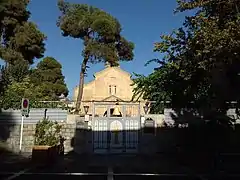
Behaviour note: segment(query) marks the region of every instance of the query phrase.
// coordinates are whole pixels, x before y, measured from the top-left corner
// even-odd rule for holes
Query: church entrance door
[[[132,103],[121,103],[120,101],[118,105],[116,105],[116,102],[94,102],[92,124],[92,135],[93,149],[94,153],[112,153],[110,154],[119,153],[138,153],[138,144],[140,129],[140,104],[131,102]]]

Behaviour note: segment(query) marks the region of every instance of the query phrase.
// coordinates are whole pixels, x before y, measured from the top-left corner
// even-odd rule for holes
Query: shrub
[[[63,126],[59,125],[56,121],[51,121],[47,118],[44,118],[44,119],[38,122],[36,126],[35,137],[35,145],[43,145],[54,146],[59,144],[60,142],[60,135],[62,127]]]

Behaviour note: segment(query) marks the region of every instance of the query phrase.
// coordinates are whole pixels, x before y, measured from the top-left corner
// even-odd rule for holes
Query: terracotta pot
[[[32,161],[36,163],[42,163],[47,164],[45,163],[50,164],[56,162],[56,161],[59,156],[59,145],[55,145],[57,146],[34,146],[32,149]]]
[[[48,162],[49,154],[49,148],[52,146],[47,146],[41,145],[43,146],[34,146],[32,149],[32,161],[36,163],[46,163]]]

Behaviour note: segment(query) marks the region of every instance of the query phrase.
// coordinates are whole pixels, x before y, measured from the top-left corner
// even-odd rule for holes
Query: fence
[[[66,110],[59,108],[48,108],[50,109],[40,108],[36,109],[32,108],[34,109],[30,109],[29,117],[25,117],[24,122],[24,124],[35,124],[40,120],[41,120],[45,117],[49,118],[50,120],[57,121],[66,121],[67,119],[68,110]],[[22,119],[21,110],[18,110],[9,109],[5,110],[2,110],[0,114],[0,124],[20,124]]]
[[[68,101],[35,101],[30,99],[29,102],[30,109],[31,108],[56,108],[67,109],[71,108],[69,106],[70,102]],[[0,107],[6,109],[21,109],[21,101],[13,101],[6,103],[0,101]]]

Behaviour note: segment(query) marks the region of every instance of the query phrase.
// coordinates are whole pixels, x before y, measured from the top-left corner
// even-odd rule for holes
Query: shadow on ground
[[[107,173],[111,172],[119,174],[128,173],[153,173],[182,174],[196,177],[198,173],[209,176],[219,176],[219,174],[223,177],[225,175],[239,172],[240,158],[239,154],[240,150],[240,142],[239,138],[240,133],[240,129],[237,125],[231,126],[227,126],[217,123],[209,123],[209,121],[204,121],[193,115],[185,114],[181,112],[178,116],[172,115],[175,122],[173,126],[167,126],[159,128],[146,127],[135,131],[90,131],[86,122],[78,123],[76,127],[75,136],[72,140],[72,145],[73,151],[69,152],[55,164],[41,169],[34,170],[34,174],[38,172],[59,173]],[[11,165],[18,167],[22,163],[16,163]],[[185,126],[187,122],[188,126]]]
[[[98,131],[94,132],[81,128],[77,128],[75,136],[72,142],[74,151],[65,155],[72,158],[73,163],[71,168],[78,172],[97,171],[97,167],[102,168],[112,167],[115,173],[207,173],[209,174],[223,171],[228,172],[239,172],[238,166],[240,158],[239,154],[239,127],[232,128],[223,126],[218,124],[206,123],[190,123],[188,127],[180,128],[176,126],[172,127],[164,127],[156,129],[147,128],[136,131],[120,131],[116,132],[104,131]],[[77,169],[73,167],[78,167]]]
[[[96,131],[86,130],[87,126],[83,122],[77,127],[75,136],[72,141],[73,151],[66,154],[66,157],[72,158],[72,164],[70,168],[77,172],[93,172],[111,167],[115,173],[180,173],[194,174],[201,173],[205,174],[234,173],[239,173],[240,157],[240,142],[239,138],[240,133],[240,129],[237,125],[231,126],[227,126],[210,121],[199,120],[199,117],[189,116],[189,113],[179,113],[178,117],[172,117],[175,121],[173,126],[168,126],[156,129],[152,128],[146,128],[136,131],[121,131],[115,132],[111,131]],[[186,128],[186,122],[188,125]]]
[[[13,148],[9,146],[11,139],[11,132],[15,131],[16,122],[15,124],[11,112],[6,113],[0,112],[0,179],[2,179],[9,176],[9,174],[3,174],[1,173],[12,172],[18,172],[30,166],[31,162],[30,159],[27,154],[20,154],[17,152],[12,151]]]

